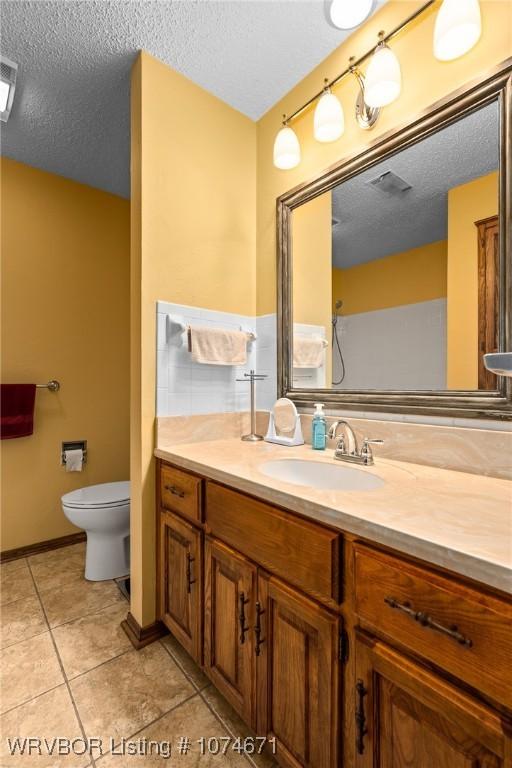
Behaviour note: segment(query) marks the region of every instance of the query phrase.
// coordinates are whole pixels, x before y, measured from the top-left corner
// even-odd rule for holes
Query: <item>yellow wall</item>
[[[393,41],[393,49],[401,62],[403,87],[400,99],[384,109],[380,119],[372,131],[363,131],[357,125],[353,116],[353,109],[358,89],[354,78],[345,78],[335,90],[345,109],[345,133],[337,142],[323,145],[313,139],[313,109],[307,110],[293,125],[301,142],[302,162],[294,170],[282,171],[272,165],[272,151],[274,139],[284,113],[290,114],[321,88],[325,77],[331,78],[346,68],[349,55],[359,56],[374,45],[379,29],[390,30],[422,4],[423,0],[390,0],[386,5],[274,106],[258,123],[258,157],[257,312],[262,315],[276,310],[275,254],[276,250],[275,202],[277,197],[302,182],[309,180],[331,165],[362,151],[384,133],[407,123],[430,105],[507,58],[512,50],[512,3],[500,0],[481,0],[483,36],[471,51],[459,59],[448,63],[436,61],[431,51],[436,5]]]
[[[447,296],[447,241],[439,241],[345,269],[332,268],[333,289],[333,303],[338,297],[343,300],[342,314],[346,315],[377,310],[438,299]]]
[[[255,261],[256,127],[254,123],[184,77],[143,52],[134,66],[132,80],[132,309],[131,473],[132,485],[132,585],[131,612],[142,626],[155,619],[155,528],[154,461],[156,300],[162,300],[251,315],[255,310]]]
[[[294,210],[293,215],[293,322],[318,325],[325,327],[326,337],[330,340],[331,326],[332,251],[332,205],[330,191]],[[332,353],[330,345],[326,351],[326,386],[330,386],[331,378]]]
[[[498,173],[495,172],[450,190],[448,194],[448,291],[447,314],[447,388],[452,389],[478,389],[478,249],[476,221],[497,215],[499,194],[498,189]]]
[[[129,201],[4,158],[1,162],[2,182],[1,220],[2,224],[2,382],[45,382],[54,377],[62,383],[60,393],[38,390],[36,397],[35,428],[33,436],[2,441],[2,551],[76,532],[61,512],[60,495],[85,485],[129,478]],[[82,473],[66,473],[59,463],[62,440],[87,439],[90,458]]]

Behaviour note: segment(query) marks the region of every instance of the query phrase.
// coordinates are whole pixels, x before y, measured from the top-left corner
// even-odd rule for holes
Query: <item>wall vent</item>
[[[377,177],[369,182],[368,183],[374,188],[386,194],[395,195],[403,193],[412,188],[410,184],[396,174],[391,171],[388,171],[381,174]]]

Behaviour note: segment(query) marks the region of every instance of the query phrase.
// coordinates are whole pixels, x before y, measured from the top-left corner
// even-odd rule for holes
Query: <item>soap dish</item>
[[[483,356],[485,367],[491,372],[497,375],[508,377],[512,377],[512,352],[503,352],[501,353],[488,353]]]

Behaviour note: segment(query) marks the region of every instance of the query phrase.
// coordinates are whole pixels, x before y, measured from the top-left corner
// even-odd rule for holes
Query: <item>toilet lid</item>
[[[111,507],[125,504],[130,501],[130,485],[129,481],[116,482],[94,485],[79,489],[66,494],[62,498],[62,503],[69,507],[79,508],[86,507]]]

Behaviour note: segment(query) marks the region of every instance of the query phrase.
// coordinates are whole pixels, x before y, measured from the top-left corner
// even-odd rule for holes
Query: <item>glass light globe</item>
[[[436,17],[434,32],[434,54],[437,59],[443,61],[448,61],[458,58],[470,50],[477,42],[481,35],[481,21],[480,6],[478,0],[444,0]]]
[[[294,131],[288,126],[283,126],[278,133],[274,143],[273,158],[274,166],[284,170],[291,169],[297,166],[301,159],[300,145],[297,137]]]
[[[342,105],[336,96],[329,91],[326,91],[319,100],[314,113],[314,135],[316,140],[320,142],[332,142],[339,138],[344,132],[344,115]]]
[[[364,92],[364,99],[366,104],[373,108],[386,106],[394,101],[401,93],[401,71],[399,62],[396,56],[388,46],[381,43],[377,47],[368,67],[365,79]]]
[[[337,27],[343,29],[350,29],[357,26],[366,19],[372,9],[373,4],[373,0],[332,0],[330,8],[330,15],[332,23]]]

